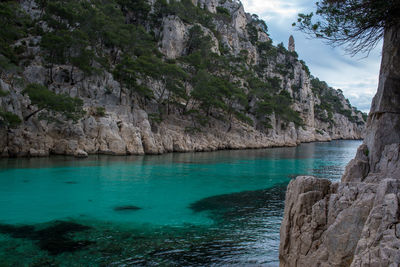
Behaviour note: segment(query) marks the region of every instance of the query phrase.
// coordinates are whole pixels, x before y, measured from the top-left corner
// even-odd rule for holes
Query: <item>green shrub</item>
[[[363,120],[366,122],[368,118],[368,114],[364,113],[362,113]]]
[[[149,116],[148,117],[150,121],[150,122],[155,123],[160,123],[162,122],[162,118],[159,113],[151,113],[147,115]]]
[[[4,91],[3,88],[2,90],[0,86],[0,97],[3,97],[8,95],[10,93],[8,91]]]
[[[311,74],[309,68],[303,60],[298,61],[302,64],[302,68],[310,77]]]
[[[104,117],[106,114],[106,109],[103,107],[96,107],[95,111],[94,111],[93,115],[99,117]]]
[[[343,104],[341,98],[339,97],[342,93],[341,90],[337,92],[340,94],[338,95],[334,89],[329,87],[325,81],[321,81],[317,78],[311,78],[311,88],[314,94],[320,98],[321,104],[315,106],[316,115],[320,120],[333,123],[333,113],[338,113],[343,115],[348,118],[349,121],[359,124],[363,124],[363,121],[359,120],[358,116],[353,116],[353,108],[356,113],[361,112],[356,109],[352,107],[347,99],[346,100],[348,107]],[[325,109],[328,113],[328,119],[323,114]]]
[[[213,23],[213,14],[205,10],[193,5],[192,0],[183,0],[179,1],[173,0],[169,1],[169,5],[165,0],[157,0],[155,4],[155,8],[153,19],[156,23],[160,23],[163,17],[170,15],[174,15],[179,17],[183,21],[189,24],[201,23],[205,27],[215,32],[215,26]]]
[[[256,45],[258,41],[258,29],[252,24],[247,24],[246,28],[248,33],[250,42],[254,45]]]
[[[262,31],[267,34],[268,34],[268,27],[265,21],[259,18],[258,15],[254,14],[252,16],[252,23],[255,25],[259,26]]]
[[[70,119],[75,122],[84,116],[85,112],[83,109],[83,101],[80,99],[75,97],[71,97],[65,94],[57,94],[47,89],[45,86],[37,84],[29,84],[21,93],[28,95],[30,99],[32,104],[37,106],[38,109],[30,114],[24,118],[25,121],[37,113],[43,110],[46,110],[51,113],[59,114],[63,116],[68,120]]]
[[[14,68],[18,66],[19,60],[19,54],[21,54],[26,50],[25,46],[18,46],[14,49],[12,46],[16,40],[20,39],[28,35],[28,28],[32,23],[29,17],[21,10],[18,1],[1,1],[0,4],[0,70],[9,70]]]
[[[145,0],[116,0],[119,5],[121,6],[123,11],[127,13],[128,12],[130,12],[130,16],[133,16],[133,21],[137,23],[144,23],[148,17],[150,10],[151,12],[151,7],[147,1]]]
[[[193,134],[200,133],[201,131],[201,129],[197,127],[185,127],[185,133],[189,134]]]
[[[18,126],[22,121],[21,121],[20,117],[13,113],[6,111],[4,111],[0,109],[0,126],[4,126],[13,128],[14,127]]]
[[[251,126],[253,126],[254,125],[254,121],[249,117],[242,112],[238,111],[236,111],[235,114],[234,114],[237,119]]]
[[[219,6],[217,6],[216,9],[217,13],[220,14],[227,15],[225,16],[230,16],[230,14],[229,10],[223,7]]]

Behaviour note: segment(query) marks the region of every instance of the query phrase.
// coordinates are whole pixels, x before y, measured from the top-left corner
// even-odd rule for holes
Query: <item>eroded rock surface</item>
[[[210,52],[220,56],[224,49],[233,57],[248,54],[244,60],[248,67],[264,64],[261,79],[274,79],[278,82],[273,89],[290,95],[292,109],[298,113],[305,125],[296,125],[291,121],[273,113],[262,118],[256,117],[257,100],[253,97],[249,101],[249,112],[246,116],[252,123],[245,123],[235,117],[219,119],[224,111],[215,110],[208,123],[200,126],[194,116],[184,115],[182,111],[175,107],[168,107],[168,114],[163,114],[162,120],[156,116],[160,112],[159,103],[153,100],[143,105],[140,99],[117,81],[111,71],[103,70],[92,75],[87,75],[70,65],[52,64],[51,69],[45,64],[40,45],[41,36],[29,36],[22,41],[29,44],[26,54],[31,58],[18,79],[24,80],[25,84],[34,83],[45,85],[53,92],[81,98],[84,102],[85,116],[75,124],[70,121],[66,122],[60,117],[59,122],[40,120],[40,113],[36,114],[16,128],[6,129],[0,126],[0,155],[4,157],[33,156],[46,156],[52,154],[62,154],[85,157],[89,154],[111,154],[115,155],[146,154],[159,154],[169,152],[208,151],[226,149],[262,148],[276,146],[295,146],[302,142],[325,141],[336,139],[362,139],[365,126],[362,114],[349,105],[342,94],[331,88],[327,88],[327,93],[335,95],[342,103],[349,116],[333,112],[328,122],[315,113],[315,107],[321,104],[321,96],[313,92],[310,84],[311,78],[297,58],[282,51],[266,64],[261,62],[263,57],[257,44],[263,43],[268,46],[271,41],[266,30],[255,17],[245,12],[241,1],[193,0],[193,4],[216,14],[218,10],[230,13],[222,18],[213,17],[214,28],[207,28],[199,23],[191,23],[173,14],[160,18],[160,26],[146,25],[157,38],[158,48],[165,60],[182,64],[181,57],[187,56],[190,49],[190,30],[194,27],[200,27],[204,37],[210,39]],[[21,93],[25,86],[12,82],[13,76],[3,72],[0,76],[0,89],[10,94],[0,98],[0,110],[11,112],[19,117],[23,118],[36,111],[37,107],[31,104],[29,98]],[[151,90],[157,100],[162,101],[168,94],[165,80],[147,77],[142,83]],[[33,18],[40,18],[40,12],[36,1],[20,1],[21,7]],[[248,86],[245,78],[237,77],[233,80],[244,87]],[[279,73],[276,69],[280,66],[287,66],[290,73]],[[192,100],[185,108],[185,110],[198,109]],[[193,85],[189,82],[184,86],[188,93],[193,89]],[[250,24],[255,30],[251,39],[249,31]],[[121,56],[121,51],[114,51],[116,59]],[[235,104],[236,111],[243,111],[243,107]],[[97,108],[104,109],[104,114],[97,114]],[[155,1],[148,2],[155,6]],[[128,21],[132,14],[127,14]]]
[[[385,33],[382,63],[378,91],[373,101],[367,127],[367,136],[363,144],[359,148],[355,158],[348,165],[340,183],[333,183],[327,180],[310,177],[299,177],[289,184],[286,196],[284,217],[281,228],[280,261],[280,266],[400,266],[400,131],[399,127],[400,115],[399,109],[400,99],[399,89],[400,71],[399,32],[389,28]]]

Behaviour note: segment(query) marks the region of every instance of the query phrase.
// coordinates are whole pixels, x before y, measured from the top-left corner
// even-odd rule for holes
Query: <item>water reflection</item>
[[[284,147],[250,150],[226,150],[211,152],[170,153],[161,155],[129,156],[91,155],[87,158],[83,159],[79,159],[69,156],[54,156],[42,158],[29,158],[25,159],[15,158],[8,158],[0,159],[0,169],[11,168],[43,168],[61,166],[67,167],[90,166],[103,166],[108,164],[121,163],[129,163],[146,165],[147,164],[204,164],[229,162],[242,159],[253,160],[262,158],[275,159],[311,159],[325,157],[334,161],[340,158],[351,159],[354,155],[354,147],[361,145],[360,141],[334,141],[330,142],[318,142],[301,144],[297,147]]]

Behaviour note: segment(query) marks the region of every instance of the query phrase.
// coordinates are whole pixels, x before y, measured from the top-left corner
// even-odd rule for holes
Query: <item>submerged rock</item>
[[[131,205],[127,205],[125,206],[120,206],[114,207],[114,211],[136,211],[141,209],[142,208],[135,206]]]
[[[239,193],[226,194],[208,197],[195,202],[188,207],[195,212],[211,211],[213,217],[217,219],[221,218],[225,219],[246,218],[250,218],[249,214],[254,213],[261,209],[266,210],[266,209],[278,212],[283,209],[283,204],[285,188],[283,185],[279,185],[272,188],[261,190],[238,192]]]
[[[93,241],[83,240],[78,240],[80,241],[73,240],[71,235],[75,233],[90,230],[90,227],[71,222],[61,221],[57,221],[50,225],[49,227],[37,230],[34,226],[17,226],[2,224],[0,224],[0,233],[9,235],[14,238],[20,238],[34,240],[41,249],[47,251],[54,256],[65,252],[74,252],[83,249],[93,243]]]

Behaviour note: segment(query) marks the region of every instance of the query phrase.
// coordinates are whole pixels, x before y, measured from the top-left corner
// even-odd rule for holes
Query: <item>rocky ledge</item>
[[[73,155],[82,158],[90,154],[130,155],[159,154],[174,152],[211,151],[227,149],[251,149],[284,146],[296,146],[302,142],[325,141],[330,141],[334,139],[358,139],[362,137],[361,132],[353,124],[349,126],[350,131],[346,131],[344,135],[340,134],[331,136],[327,134],[322,135],[317,132],[314,127],[296,128],[292,123],[285,130],[267,133],[259,131],[253,127],[236,120],[231,125],[231,129],[227,132],[228,124],[217,121],[211,121],[207,131],[195,132],[190,131],[193,122],[176,116],[171,116],[166,120],[156,125],[151,123],[147,113],[142,110],[132,110],[119,106],[109,107],[109,111],[114,107],[116,112],[110,112],[104,117],[89,116],[76,124],[65,124],[61,126],[34,119],[18,129],[0,129],[0,156],[7,157],[21,157],[28,156],[33,157],[54,155]],[[345,123],[340,126],[345,128]]]
[[[299,177],[289,184],[286,196],[284,218],[281,227],[280,260],[281,266],[400,266],[400,122],[400,96],[399,92],[400,84],[400,57],[399,48],[400,40],[399,27],[394,27],[385,31],[380,78],[378,91],[373,101],[367,124],[367,132],[364,144],[359,147],[355,158],[347,166],[341,183],[333,183],[327,180],[310,177]]]
[[[302,176],[290,182],[286,195],[284,218],[281,227],[281,233],[280,260],[281,266],[399,266],[400,262],[400,176],[383,176],[379,174],[370,174],[364,182],[351,182],[333,183],[329,180]],[[384,161],[397,160],[397,169],[400,169],[399,157],[400,149],[400,144],[387,150]]]

